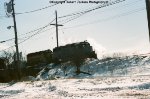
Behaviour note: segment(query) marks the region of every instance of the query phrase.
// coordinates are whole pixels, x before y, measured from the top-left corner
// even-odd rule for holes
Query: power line
[[[19,36],[26,35],[27,34],[33,33],[42,29],[46,26],[40,27],[41,28],[36,29],[26,33],[27,33],[21,34]],[[15,38],[10,38],[11,39],[3,40],[3,41],[0,41],[0,43],[3,43],[14,40]],[[54,19],[53,21],[56,20]],[[47,25],[46,25],[47,26]],[[26,37],[25,37],[26,38]]]
[[[18,43],[20,44],[28,40],[36,35],[42,33],[39,31],[41,31],[45,28],[49,26],[50,26],[50,24],[56,19],[53,20],[47,25],[42,28],[42,29],[30,36],[26,39],[21,42]]]
[[[72,16],[72,17],[65,20],[62,20],[62,21],[67,21],[62,24],[64,24],[76,19],[78,18],[84,14],[79,14],[75,16]],[[18,36],[21,36],[21,35],[26,35],[26,34],[29,34],[35,32],[43,28],[43,27],[40,27],[41,28],[36,29],[29,32],[22,34]],[[124,6],[130,5],[134,3],[135,4],[137,2],[142,0],[137,0],[137,1],[135,1],[129,4],[123,5]],[[16,38],[12,38],[7,40],[8,40],[2,41],[0,43],[4,43],[4,42],[10,41]],[[110,3],[109,5],[116,4],[116,2],[119,3],[119,2],[117,2],[117,1],[119,1],[122,2],[122,0],[121,1],[120,0],[117,0],[117,1],[113,2]],[[91,9],[86,10],[88,12],[88,11],[91,11]],[[65,15],[65,16],[68,16],[71,15],[70,13],[69,15]],[[91,8],[94,9],[97,8],[96,6],[95,8]],[[82,11],[76,13],[84,12]],[[64,16],[60,17],[61,18]],[[99,5],[98,7],[100,7]],[[124,1],[124,0],[123,0]],[[107,6],[108,6],[108,5]],[[118,8],[118,7],[117,7]],[[116,9],[116,8],[115,8]],[[104,12],[104,11],[103,12]],[[72,14],[73,14],[73,13]],[[26,37],[25,37],[26,38]]]
[[[30,13],[42,10],[46,9],[53,6],[57,5],[59,3],[56,3],[56,4],[44,7],[39,9],[26,12],[21,13],[17,13],[17,14],[21,14]],[[19,35],[20,36],[32,33],[37,31],[43,28],[44,27],[41,27],[39,28],[26,33]],[[3,41],[0,41],[0,43],[4,43],[8,41],[10,41],[16,38],[11,38]],[[8,17],[6,16],[0,16],[1,17]]]
[[[70,18],[59,21],[59,24],[60,22],[67,21],[65,23],[68,23],[70,21],[78,18],[78,17],[82,16],[82,14],[79,14],[75,16],[75,15],[71,16],[71,14],[65,15],[65,17],[63,16],[58,18],[65,18],[65,17],[70,17]],[[102,13],[108,11],[114,10],[117,9],[121,7],[122,8],[123,7],[131,6],[131,5],[136,4],[138,2],[143,0],[136,0],[137,1],[131,2],[127,4],[125,4],[120,6],[119,7],[111,8],[111,9],[104,10],[99,13]],[[80,11],[81,13],[82,11]],[[77,12],[76,13],[77,13]],[[78,13],[79,13],[79,12]],[[64,23],[63,23],[64,24]]]
[[[68,21],[64,22],[67,23],[73,20],[78,18],[79,17],[83,15],[81,14],[79,14],[79,15],[71,17],[72,18],[66,20]],[[35,32],[43,28],[44,27],[40,27],[40,28],[33,30],[24,34],[22,34],[19,36],[23,35]],[[13,40],[15,38],[13,38],[3,41],[0,42],[1,43],[2,43]],[[129,4],[123,5],[124,6],[131,5],[131,4],[142,0],[138,0]],[[111,3],[113,4],[109,3],[111,4],[109,5],[116,4],[116,2],[118,3],[120,2],[117,2],[118,1],[119,1],[121,0],[117,0],[117,1],[115,1],[115,3]],[[79,11],[78,13],[80,13]],[[26,38],[25,36],[24,38]],[[124,1],[125,0],[123,0],[123,1]],[[118,7],[117,6],[117,8],[118,8]],[[116,8],[115,7],[115,9],[116,9]],[[91,10],[90,9],[90,11],[91,11]],[[104,11],[103,10],[103,12],[104,12]],[[71,14],[70,13],[70,15],[71,15]],[[122,2],[122,0],[121,1]]]
[[[20,44],[28,40],[34,36],[43,32],[40,32],[45,28],[49,26],[50,26],[50,24],[56,19],[52,20],[49,24],[46,25],[37,32],[32,35],[28,37],[24,37],[28,39],[22,40],[24,41],[17,43]],[[11,46],[5,49],[1,50],[0,51],[1,52],[11,48],[15,46],[14,44],[13,46]]]
[[[44,27],[41,27],[39,28],[26,33],[18,35],[20,36],[32,33],[42,29]],[[6,40],[0,41],[0,43],[3,43],[14,40],[16,38],[11,38]]]
[[[16,13],[16,15],[26,14],[31,13],[32,13],[46,9],[54,6],[58,4],[57,2],[56,4],[44,7],[39,9],[28,11],[20,13]]]
[[[43,10],[47,9],[54,6],[58,4],[59,3],[55,3],[54,5],[45,6],[45,7],[34,10],[24,12],[20,13],[15,13],[15,15],[19,15],[23,14],[32,13]],[[4,16],[0,16],[0,18],[4,18],[3,17],[7,18],[7,16],[5,14]]]
[[[73,17],[66,19],[68,20],[64,20],[67,21],[64,23],[67,23],[73,20],[78,18],[78,17],[82,16],[82,14],[78,14],[80,15],[74,16]],[[19,35],[19,36],[27,34],[32,33],[39,30],[43,28],[44,27],[40,27],[40,28],[33,30],[24,34]],[[15,38],[13,38],[3,41],[0,42],[0,43],[4,43],[4,42],[13,40]],[[136,4],[134,3],[142,0],[138,0],[129,4],[124,5],[122,6],[131,5],[132,3]],[[67,16],[72,15],[70,14],[68,15],[64,15]],[[58,17],[60,18],[64,17],[63,15],[62,17]],[[81,11],[77,13],[83,12]],[[117,0],[119,1],[121,0]],[[116,0],[115,2],[117,2]],[[64,21],[63,19],[62,21]],[[123,1],[124,1],[125,0],[123,0]],[[111,3],[110,2],[110,4],[111,4]],[[113,2],[113,4],[114,4],[114,3]],[[55,5],[56,5],[56,4],[55,3]],[[99,7],[99,6],[98,5],[98,7]],[[45,8],[45,7],[44,6],[44,8]],[[96,8],[97,8],[97,7],[96,6]],[[118,7],[117,6],[117,8],[118,8]],[[95,8],[94,7],[94,9],[95,9]],[[115,7],[115,9],[116,9],[116,8]],[[90,10],[91,10],[91,9],[90,8]],[[104,12],[104,11],[103,10],[103,12]]]
[[[47,29],[43,31],[40,31],[38,34],[48,31],[54,28],[54,27]],[[22,38],[18,38],[21,39],[25,39],[30,37],[31,35],[30,36],[26,36]]]
[[[107,3],[103,5],[100,5],[96,7],[90,9],[84,10],[86,11],[82,11],[75,13],[73,13],[59,17],[57,18],[62,18],[75,15],[84,14],[98,9],[112,5],[125,1],[126,0],[115,0],[117,1],[113,1],[107,4]]]
[[[88,10],[76,13],[70,14],[69,16],[72,15],[79,15],[77,16],[76,16],[73,18],[61,24],[64,24],[76,19],[80,17],[85,14],[98,9],[106,7],[112,5],[125,1],[126,0],[117,0],[115,1],[110,2],[112,3],[101,5],[99,6]],[[68,16],[63,16],[61,17],[58,18],[66,17]]]
[[[71,17],[72,18],[65,20],[67,21],[61,24],[63,24],[67,23],[80,17],[81,15],[82,17],[82,14],[77,16]],[[121,7],[124,7],[129,6],[135,4],[140,1],[141,1],[143,0],[138,0],[133,2],[120,6]],[[119,8],[119,7],[115,7],[115,8],[109,10],[109,11]],[[107,11],[105,10],[103,11],[99,12],[101,13]],[[116,3],[115,2],[115,4],[116,4]],[[85,12],[85,14],[86,14],[86,13]]]
[[[42,29],[46,26],[48,25],[45,25],[45,26],[38,28],[34,30],[29,31],[31,32],[24,33],[19,35],[20,36],[28,34],[33,33]],[[53,22],[55,20],[54,18]],[[49,22],[49,24],[50,24],[50,23]]]
[[[61,24],[65,24],[69,22],[78,18],[82,16],[83,15],[76,15],[78,16],[74,16],[68,19],[64,22]]]
[[[0,41],[0,43],[4,43],[15,39],[16,38],[10,38],[12,39],[3,40],[5,41]]]
[[[14,47],[16,46],[14,45],[12,46],[11,46],[5,49],[1,50],[0,51],[1,52]],[[38,33],[38,34],[41,33],[45,32],[52,29],[52,28],[48,29],[47,29],[43,31]],[[18,38],[20,39],[29,38],[31,36],[27,36],[23,38]],[[19,44],[20,44],[20,43],[19,42]]]
[[[67,21],[71,20],[75,18],[75,19],[81,16],[81,13],[80,15],[72,16],[69,18],[59,21],[58,20],[59,23]],[[64,23],[62,23],[62,24],[63,24]]]
[[[136,9],[129,12],[124,13],[117,15],[104,19],[98,20],[88,23],[86,23],[74,26],[65,28],[62,29],[67,29],[79,27],[93,24],[107,21],[121,17],[125,16],[139,12],[145,9],[146,8],[139,8],[141,9]]]
[[[83,14],[79,14],[80,12],[83,12],[83,11],[77,12],[78,13],[77,15],[75,13],[69,14],[58,18],[65,18],[65,17],[70,17],[71,15],[72,17],[65,20],[63,20],[58,22],[63,22],[63,21],[67,21],[61,24],[64,24],[67,23],[78,18],[78,17],[82,16],[83,14],[86,14],[86,13],[89,12],[88,10],[86,13],[83,13]],[[114,10],[120,8],[120,7],[125,7],[135,4],[138,2],[143,0],[137,0],[133,2],[130,2],[131,3],[125,4],[120,6],[119,7],[111,8],[111,9],[108,9],[100,12],[100,13],[104,12],[108,10],[108,11]],[[119,3],[119,2],[116,1],[115,2],[111,2],[109,5],[106,5],[108,6],[113,4],[116,4],[116,2]],[[97,6],[98,7],[92,8],[91,8],[96,10],[95,8],[99,8],[99,7],[101,8],[100,6]],[[90,9],[90,13],[92,10]],[[106,6],[103,6],[103,7],[106,7]],[[122,0],[121,2],[123,2]],[[102,6],[102,5],[101,6]],[[86,10],[85,10],[86,11]],[[76,15],[76,16],[75,16]]]
[[[81,16],[82,15],[76,15],[78,16],[74,16],[70,18],[69,17],[66,21],[65,19],[66,22],[64,23],[67,23]],[[40,28],[33,30],[24,34],[19,35],[19,36],[24,35],[35,32],[43,28],[44,27],[40,27]],[[132,3],[123,5],[123,7],[129,5],[133,4],[134,2],[134,4],[139,1],[140,1],[142,0],[138,0],[133,2]],[[13,40],[15,38],[13,38],[3,41],[0,42],[1,43],[2,43]],[[119,8],[117,7],[113,9]],[[104,12],[103,10],[102,12]],[[112,9],[111,8],[111,10],[112,10]],[[63,21],[64,21],[64,20],[63,19]],[[25,36],[25,38],[26,38],[26,37]]]

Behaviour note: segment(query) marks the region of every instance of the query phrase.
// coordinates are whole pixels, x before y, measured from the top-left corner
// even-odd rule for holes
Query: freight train
[[[51,50],[47,50],[34,53],[31,53],[27,55],[27,62],[28,66],[33,66],[43,64],[56,63],[56,64],[65,62],[69,61],[73,61],[77,59],[80,60],[82,60],[88,58],[97,58],[97,56],[95,52],[92,47],[87,41],[83,41],[85,42],[81,42],[70,44],[68,44],[64,46],[57,47],[53,49],[53,53]]]

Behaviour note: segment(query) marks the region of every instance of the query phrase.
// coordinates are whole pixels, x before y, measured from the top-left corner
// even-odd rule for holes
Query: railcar
[[[52,51],[50,50],[44,50],[46,51],[41,51],[33,53],[28,54],[27,57],[27,65],[29,66],[33,66],[45,64],[48,64],[52,62]]]

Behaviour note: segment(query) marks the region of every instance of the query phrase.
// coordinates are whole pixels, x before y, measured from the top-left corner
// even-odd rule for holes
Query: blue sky
[[[92,11],[76,19],[65,24],[61,27],[59,27],[59,42],[61,46],[68,43],[87,40],[87,39],[97,44],[93,45],[96,50],[102,50],[110,52],[131,51],[139,51],[148,52],[150,48],[148,31],[147,20],[145,5],[145,0],[125,0],[124,2],[106,7],[98,9],[99,10]],[[50,8],[32,13],[29,13],[20,15],[16,15],[17,26],[18,34],[19,35],[26,33],[30,31],[46,25],[50,22],[55,18],[55,10],[59,11],[58,12],[58,17],[66,15],[72,13],[81,11],[92,8],[98,6],[98,4],[70,4],[64,3],[66,4],[59,4]],[[31,38],[23,43],[19,44],[19,50],[27,54],[33,52],[42,50],[51,49],[51,50],[56,47],[55,30],[54,26],[50,26],[45,29],[47,31],[39,34]],[[47,6],[51,5],[48,0],[15,0],[15,7],[16,13],[20,13],[35,10]],[[13,18],[0,17],[0,37],[0,41],[6,40],[14,37],[13,28],[8,31],[7,26],[13,25]],[[5,16],[4,2],[10,1],[8,0],[0,0],[0,16]],[[1,49],[6,48],[12,45],[14,45],[14,41],[10,41],[2,44],[0,44]],[[62,18],[58,20],[61,25],[68,17],[65,19]],[[21,39],[23,36],[19,36],[19,42],[20,42],[24,39]],[[28,36],[33,34],[29,34],[24,36]],[[94,0],[97,1],[103,1],[101,0]],[[48,30],[50,28],[54,29]],[[83,1],[89,1],[85,0]],[[110,1],[116,1],[112,0]]]

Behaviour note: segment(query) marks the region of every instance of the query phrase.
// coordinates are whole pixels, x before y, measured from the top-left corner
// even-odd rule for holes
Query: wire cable
[[[46,25],[37,32],[30,36],[26,39],[21,42],[17,43],[20,44],[28,40],[34,36],[41,33],[42,30],[49,26],[50,26],[50,24],[56,19],[52,20],[49,24]],[[0,50],[0,52],[4,51],[13,47],[17,45],[16,44],[14,45],[2,50]]]
[[[50,30],[54,28],[54,27],[47,29],[43,31],[41,31],[38,33],[42,33]],[[31,36],[30,34],[30,36],[26,36],[22,38],[19,39],[22,39],[20,40],[25,39]]]
[[[25,14],[32,13],[46,9],[54,6],[58,4],[57,2],[56,4],[48,6],[38,9],[30,11],[28,11],[20,13],[14,13],[17,15]]]
[[[12,39],[3,40],[5,41],[0,41],[0,43],[3,43],[14,40],[14,38],[10,38]]]
[[[84,11],[76,12],[78,13],[73,13],[59,17],[57,18],[62,18],[66,17],[80,14],[84,14],[98,9],[112,5],[125,1],[126,0],[115,0],[117,1],[113,1],[107,4],[107,3],[103,5],[100,5],[94,8],[89,9]]]
[[[38,34],[40,34],[43,29],[49,26],[50,26],[50,24],[56,19],[53,20],[47,25],[42,28],[42,29],[30,36],[26,39],[21,42],[17,43],[20,44],[28,40]]]
[[[73,17],[66,19],[68,20],[61,20],[63,21],[67,21],[62,24],[64,24],[69,22],[73,20],[78,18],[79,17],[83,15],[81,14],[80,14],[76,16],[71,16]],[[41,27],[39,28],[26,33],[19,35],[19,36],[32,33],[37,31],[43,28],[44,27]],[[124,7],[128,5],[134,4],[139,1],[143,1],[142,0],[139,0],[132,2],[130,4],[126,4],[122,6]],[[12,38],[4,41],[0,41],[0,43],[2,43],[13,40],[14,39],[16,38]],[[78,26],[74,26],[72,27],[77,27],[82,25],[76,25]],[[117,7],[113,9],[119,8]],[[104,12],[106,11],[101,11]],[[70,13],[69,15],[71,15]],[[85,24],[81,24],[83,25]],[[118,1],[119,1],[120,0],[118,0]],[[123,0],[123,1],[124,1],[125,0]],[[111,10],[112,10],[112,9],[111,8]],[[80,12],[81,12],[81,11],[80,10]],[[65,16],[66,16],[66,15],[65,14]],[[61,18],[61,17],[60,16],[60,18]],[[61,22],[61,21],[60,20],[60,22]],[[71,28],[71,27],[70,26],[70,28]],[[26,38],[26,37],[25,36],[25,38]]]
[[[108,4],[101,5],[92,9],[84,11],[74,14],[71,15],[78,15],[78,16],[71,19],[61,24],[65,24],[80,17],[85,14],[98,9],[106,7],[112,5],[125,1],[126,0],[117,0]],[[65,15],[65,17],[66,17],[66,16]]]
[[[67,29],[79,27],[83,26],[90,25],[97,23],[103,22],[111,20],[125,16],[139,12],[145,10],[147,8],[139,8],[141,9],[136,9],[128,12],[117,15],[104,19],[93,21],[94,22],[86,23],[82,24],[70,27],[63,28],[63,29]]]
[[[22,35],[30,34],[40,30],[44,28],[45,26],[44,27],[40,27],[40,28],[31,31],[23,34],[21,34],[17,36],[22,36]],[[3,41],[0,41],[0,43],[5,43],[6,42],[14,40],[15,38],[11,38]],[[53,20],[54,21],[55,19]],[[47,26],[47,25],[46,25]]]
[[[110,11],[116,9],[120,7],[125,7],[135,4],[140,1],[143,1],[141,0],[137,0],[135,1],[130,3],[117,7],[114,8],[109,10]],[[80,17],[81,15],[82,17],[82,14],[71,18],[69,20],[65,20],[67,21],[61,24],[65,24]],[[106,11],[108,10],[103,10],[105,11],[99,12],[101,13]]]
[[[78,12],[78,15],[74,16],[71,17],[71,18],[69,18],[67,20],[65,20],[66,22],[62,23],[62,24],[66,24],[67,23],[78,18],[84,14],[88,13],[87,13],[97,9],[98,8],[98,9],[102,7],[105,7],[113,4],[119,3],[125,1],[125,0],[117,0],[106,5],[100,5],[100,6],[91,9],[89,9],[84,12],[84,11],[80,11],[80,12]],[[26,34],[32,33],[37,31],[43,28],[43,27],[40,27],[41,28],[36,29],[26,33],[25,34],[22,34],[18,36],[25,35]],[[4,41],[2,41],[0,43],[3,43],[7,41],[10,41],[16,38],[12,38]],[[74,14],[73,15],[75,15],[75,14],[72,13],[73,14],[65,15],[65,18],[66,16],[70,16],[70,15]],[[59,18],[61,18],[64,17],[63,15],[62,17]],[[137,2],[137,1],[140,1],[140,0],[135,1]],[[79,13],[82,13],[82,14],[79,14]],[[135,3],[135,2],[132,2]],[[56,5],[56,4],[55,5]],[[64,20],[63,20],[64,21]]]

